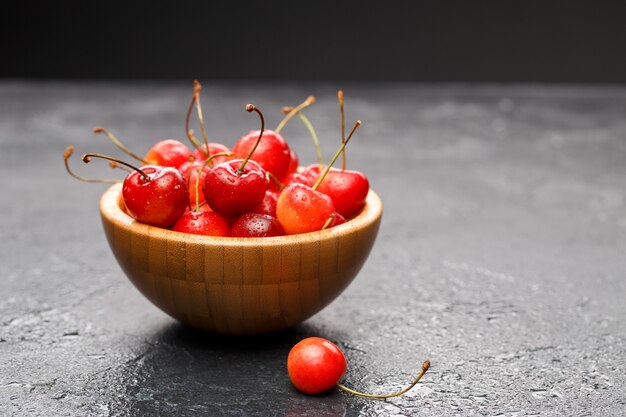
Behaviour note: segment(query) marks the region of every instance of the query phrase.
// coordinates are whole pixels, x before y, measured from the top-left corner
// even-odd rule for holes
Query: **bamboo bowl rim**
[[[264,247],[273,246],[278,247],[319,241],[349,235],[365,228],[380,220],[383,210],[382,200],[371,188],[366,198],[366,203],[361,212],[344,223],[324,230],[306,233],[273,237],[220,237],[191,234],[174,231],[142,223],[134,219],[126,213],[121,193],[122,189],[122,183],[111,185],[103,194],[100,200],[99,207],[101,213],[105,219],[118,227],[130,230],[134,233],[152,237],[157,237],[183,243],[192,243],[210,247]]]

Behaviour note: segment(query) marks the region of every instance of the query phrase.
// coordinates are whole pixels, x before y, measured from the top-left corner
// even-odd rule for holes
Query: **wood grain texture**
[[[298,324],[317,313],[336,298],[350,283],[358,273],[367,258],[376,238],[382,214],[382,204],[375,192],[370,191],[365,207],[359,215],[346,223],[327,230],[305,234],[270,238],[224,238],[184,234],[139,223],[125,213],[121,196],[121,184],[115,184],[104,193],[100,202],[100,210],[106,237],[117,260],[124,272],[139,291],[160,309],[183,323],[201,329],[226,334],[253,334],[275,331]]]

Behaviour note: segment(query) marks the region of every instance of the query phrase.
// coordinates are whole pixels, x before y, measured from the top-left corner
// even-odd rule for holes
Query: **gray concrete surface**
[[[101,229],[96,203],[105,186],[76,182],[64,172],[61,155],[66,145],[75,144],[78,152],[97,151],[120,155],[104,138],[90,134],[94,125],[105,125],[140,153],[158,139],[181,136],[192,83],[37,83],[0,81],[0,233],[0,416],[121,416],[174,415],[249,416],[622,415],[626,414],[626,88],[603,87],[370,85],[205,84],[204,107],[210,137],[231,146],[241,134],[257,127],[257,119],[243,111],[249,101],[263,109],[271,127],[279,121],[279,106],[296,104],[311,93],[319,99],[308,113],[318,130],[326,156],[333,154],[338,142],[337,87],[345,89],[347,120],[363,119],[363,126],[349,147],[348,166],[365,172],[385,203],[385,213],[378,240],[364,268],[352,285],[324,311],[292,330],[256,338],[221,337],[185,329],[151,305],[132,286],[113,260]],[[333,339],[345,352],[350,365],[344,383],[373,393],[396,390],[409,382],[427,356],[433,366],[416,388],[403,397],[386,401],[366,400],[335,392],[307,398],[291,388],[284,361],[291,346],[309,334]],[[314,161],[314,152],[304,128],[295,122],[283,131],[305,164]],[[75,169],[88,176],[112,175],[104,164],[82,165],[74,158]]]

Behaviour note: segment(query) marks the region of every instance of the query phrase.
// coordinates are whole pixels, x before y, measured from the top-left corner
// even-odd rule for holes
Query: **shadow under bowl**
[[[226,334],[255,334],[281,330],[298,324],[317,313],[330,303],[350,284],[365,262],[375,241],[382,214],[382,202],[375,192],[370,189],[364,209],[355,217],[341,225],[318,232],[267,238],[231,238],[203,236],[181,233],[140,223],[126,213],[121,195],[121,184],[115,184],[101,196],[100,209],[105,234],[114,255],[126,275],[142,294],[163,311],[184,324],[200,329]]]

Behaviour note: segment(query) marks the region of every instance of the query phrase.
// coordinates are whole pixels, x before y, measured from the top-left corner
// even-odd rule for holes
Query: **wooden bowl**
[[[266,238],[225,238],[185,234],[151,226],[137,222],[126,213],[121,196],[121,184],[115,184],[104,193],[100,201],[100,211],[106,236],[116,259],[128,277],[144,296],[163,311],[183,323],[197,328],[225,334],[253,334],[280,330],[300,323],[318,312],[336,298],[350,283],[362,267],[375,241],[382,213],[382,202],[373,190],[369,192],[365,207],[358,216],[343,224],[326,230],[305,234]]]

